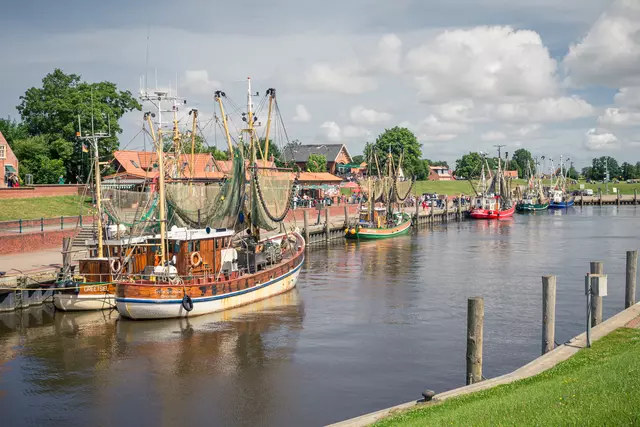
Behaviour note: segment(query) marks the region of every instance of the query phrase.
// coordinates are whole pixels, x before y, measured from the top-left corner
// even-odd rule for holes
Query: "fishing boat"
[[[130,259],[137,245],[144,244],[149,236],[135,235],[140,229],[136,226],[154,216],[157,198],[154,192],[146,191],[139,192],[115,189],[102,190],[101,174],[98,149],[98,140],[110,136],[105,133],[94,133],[92,118],[92,131],[90,135],[83,135],[79,117],[79,128],[77,138],[88,141],[93,153],[92,173],[94,180],[94,192],[96,203],[93,234],[95,238],[85,240],[84,250],[87,255],[79,259],[77,270],[70,265],[71,254],[76,252],[69,247],[63,249],[64,268],[57,282],[53,300],[55,307],[62,311],[102,310],[115,308],[115,288],[114,279],[116,274],[136,268]]]
[[[201,218],[208,226],[200,228],[194,226],[193,212],[185,208],[194,189],[193,182],[166,182],[161,121],[157,125],[157,133],[149,113],[145,113],[145,118],[156,148],[158,164],[159,233],[140,247],[141,253],[133,256],[143,260],[142,269],[116,276],[116,305],[121,316],[134,320],[188,317],[218,312],[248,304],[286,292],[295,287],[304,259],[305,241],[297,230],[285,231],[282,223],[290,207],[296,176],[289,170],[258,166],[257,151],[261,152],[263,164],[268,157],[270,123],[273,109],[279,112],[274,89],[267,90],[269,109],[264,150],[260,147],[255,128],[259,121],[253,110],[251,82],[248,78],[247,111],[241,115],[246,126],[235,146],[232,141],[222,99],[227,95],[220,91],[215,94],[229,150],[232,156],[232,171],[223,185],[213,184],[212,191],[217,189],[217,193],[208,199]],[[172,216],[167,216],[167,205],[172,206]],[[263,231],[272,234],[261,237]],[[179,219],[183,226],[176,224]]]
[[[488,186],[485,173],[485,164],[487,170],[490,170],[486,159],[483,155],[483,160],[480,180],[481,190],[476,190],[477,195],[471,207],[470,216],[475,219],[502,219],[512,217],[516,207],[512,200],[501,166],[500,151],[499,153],[497,167]]]
[[[367,206],[361,206],[358,221],[353,224],[349,224],[345,230],[345,238],[350,239],[360,239],[364,240],[390,238],[409,233],[412,225],[411,216],[403,211],[394,211],[393,206],[406,200],[410,193],[413,185],[413,181],[400,181],[399,177],[402,163],[402,154],[397,168],[395,168],[391,151],[387,156],[387,173],[384,177],[378,173],[377,177],[369,177],[365,180],[360,180],[360,186],[364,191],[367,198]],[[377,156],[374,152],[375,160],[377,165]],[[406,187],[401,189],[398,187]]]
[[[545,197],[541,179],[537,172],[533,174],[529,163],[527,166],[527,173],[529,177],[528,185],[522,197],[516,205],[516,211],[522,213],[542,211],[548,209],[549,203],[547,197]],[[539,171],[538,167],[535,171]]]
[[[549,196],[550,200],[549,209],[566,209],[574,205],[574,197],[567,193],[567,176],[570,168],[565,168],[561,156],[559,170],[551,176],[551,186],[549,189]],[[556,175],[556,181],[553,180],[553,175]],[[569,161],[570,159],[565,160]]]

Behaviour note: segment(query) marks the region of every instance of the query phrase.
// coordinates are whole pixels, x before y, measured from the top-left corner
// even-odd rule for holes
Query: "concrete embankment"
[[[500,385],[510,383],[537,375],[568,359],[586,346],[586,333],[582,333],[569,341],[513,372],[477,383],[437,394],[433,398],[431,402],[425,403],[421,400],[409,402],[330,425],[334,427],[354,427],[367,426],[398,412],[410,409],[420,405],[434,405],[448,399],[491,388]],[[622,327],[638,327],[640,323],[640,303],[637,303],[600,324],[592,329],[592,341],[597,340]]]

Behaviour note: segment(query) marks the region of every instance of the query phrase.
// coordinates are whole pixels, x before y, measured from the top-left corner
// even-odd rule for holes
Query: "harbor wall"
[[[63,237],[73,237],[77,231],[71,227],[67,230],[47,230],[43,231],[5,234],[0,235],[0,255],[28,252],[35,252],[47,249],[60,248]],[[0,266],[1,270],[5,266]]]

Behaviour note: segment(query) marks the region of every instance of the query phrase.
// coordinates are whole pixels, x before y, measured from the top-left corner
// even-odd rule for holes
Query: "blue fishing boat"
[[[549,209],[565,209],[570,207],[574,205],[574,197],[567,194],[561,190],[553,190],[551,198],[549,205]]]

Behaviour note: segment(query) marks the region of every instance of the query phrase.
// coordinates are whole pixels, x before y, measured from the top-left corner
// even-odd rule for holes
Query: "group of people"
[[[5,184],[9,187],[19,187],[20,185],[20,181],[18,176],[14,173],[10,173],[6,175],[5,176]]]
[[[334,204],[357,204],[367,199],[357,193],[355,193],[350,196],[343,195],[331,196],[333,197],[327,196],[323,198],[313,198],[306,194],[300,196],[296,194],[293,198],[293,204],[292,208],[295,209],[302,207],[315,207],[319,205],[323,205],[328,206]]]

